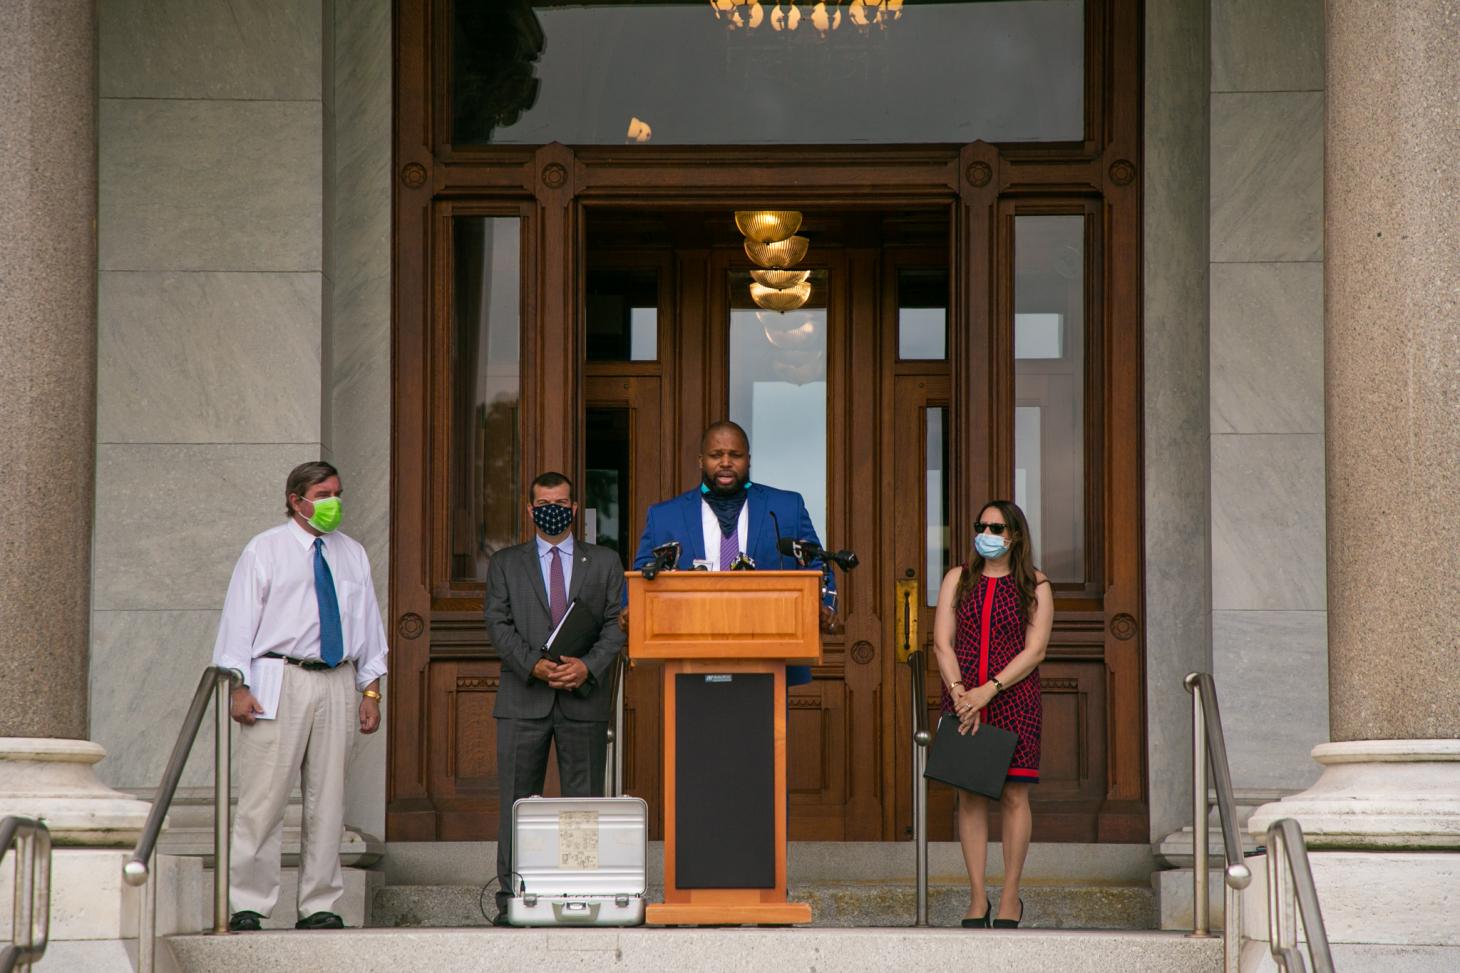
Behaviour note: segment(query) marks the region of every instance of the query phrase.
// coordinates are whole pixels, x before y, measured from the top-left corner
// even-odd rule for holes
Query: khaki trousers
[[[338,849],[343,835],[343,802],[345,770],[358,721],[354,667],[347,663],[329,671],[306,671],[292,665],[285,665],[277,718],[242,727],[237,751],[239,795],[233,827],[230,869],[230,912],[252,911],[269,917],[279,896],[284,813],[294,781],[300,778],[303,795],[298,910],[301,919],[317,912],[335,912],[344,887]]]

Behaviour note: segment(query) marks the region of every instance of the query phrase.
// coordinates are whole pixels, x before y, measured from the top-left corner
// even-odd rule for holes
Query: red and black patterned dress
[[[955,611],[957,625],[954,642],[962,682],[968,690],[981,685],[1000,672],[1025,647],[1026,625],[1020,618],[1017,584],[1012,576],[980,578]],[[1007,780],[1037,784],[1039,779],[1042,717],[1040,679],[1037,667],[1028,676],[997,694],[982,713],[982,721],[1016,733],[1018,737]],[[954,713],[951,695],[944,689],[941,710],[945,715]]]

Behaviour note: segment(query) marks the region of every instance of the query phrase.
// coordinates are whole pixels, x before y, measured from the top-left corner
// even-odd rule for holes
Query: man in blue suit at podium
[[[741,426],[731,421],[719,421],[706,428],[700,443],[701,484],[688,492],[651,506],[632,567],[642,569],[654,560],[654,549],[671,541],[680,543],[678,570],[692,570],[699,561],[711,570],[730,570],[746,557],[759,569],[795,569],[795,559],[778,551],[779,538],[820,543],[801,494],[750,482],[749,439]],[[823,632],[833,630],[834,579],[828,574],[829,593],[820,611]],[[787,686],[809,683],[812,675],[808,666],[787,666]]]

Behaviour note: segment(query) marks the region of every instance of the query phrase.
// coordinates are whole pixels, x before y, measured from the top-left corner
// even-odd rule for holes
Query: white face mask
[[[976,536],[974,544],[975,549],[980,556],[986,559],[996,559],[1007,553],[1008,545],[1007,539],[988,533],[981,533]]]

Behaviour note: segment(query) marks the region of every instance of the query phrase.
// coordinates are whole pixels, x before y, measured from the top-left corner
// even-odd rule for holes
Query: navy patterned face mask
[[[557,536],[567,530],[573,518],[573,510],[570,506],[551,503],[532,507],[533,519],[538,529],[546,536]]]

